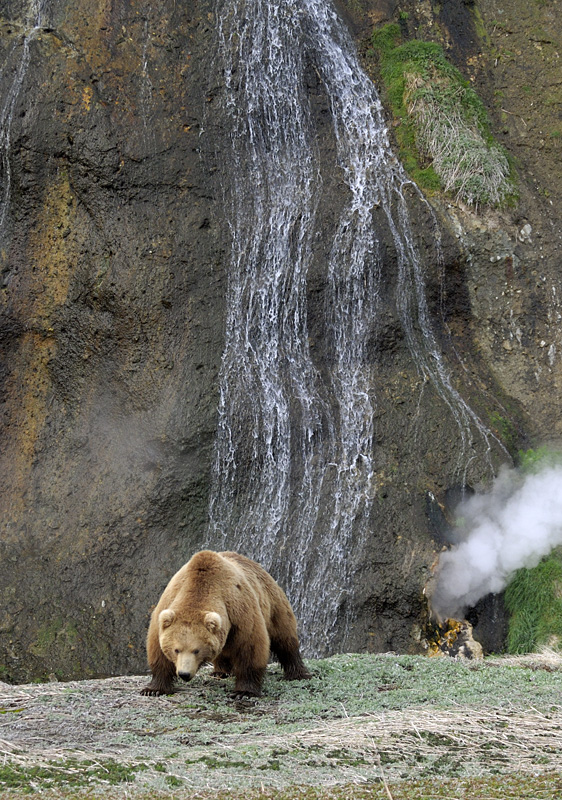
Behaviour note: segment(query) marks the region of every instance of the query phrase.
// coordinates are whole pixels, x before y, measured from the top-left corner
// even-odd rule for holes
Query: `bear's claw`
[[[168,693],[172,691],[171,689],[167,690],[154,687],[150,685],[145,686],[140,692],[141,696],[161,696]]]
[[[243,699],[248,698],[261,697],[261,691],[243,690],[238,690],[233,692],[230,696],[234,699]]]

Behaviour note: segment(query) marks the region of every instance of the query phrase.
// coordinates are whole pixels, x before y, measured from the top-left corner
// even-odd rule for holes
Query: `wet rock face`
[[[45,3],[42,27],[25,34],[33,26],[15,9],[3,9],[3,56],[9,66],[2,74],[2,97],[14,92],[13,113],[2,123],[9,134],[9,188],[3,174],[7,209],[2,232],[2,520],[0,590],[2,596],[0,626],[7,677],[19,679],[54,671],[57,675],[101,674],[145,667],[143,639],[149,607],[175,569],[191,553],[206,516],[209,464],[216,417],[216,377],[221,355],[224,285],[211,153],[201,132],[209,100],[207,52],[212,34],[206,8],[165,3],[153,8],[141,3]],[[19,85],[14,83],[26,45],[30,54]]]
[[[229,240],[222,199],[229,182],[224,157],[228,132],[220,108],[221,82],[212,65],[214,27],[211,7],[205,3],[45,0],[41,3],[0,2],[0,97],[9,99],[1,118],[0,337],[0,519],[0,679],[23,680],[55,674],[62,679],[145,670],[144,640],[149,611],[173,573],[205,540],[218,400],[218,375],[223,347]],[[537,201],[534,183],[522,172],[522,204],[505,215],[477,215],[434,201],[443,229],[443,264],[434,263],[426,276],[428,305],[435,334],[453,372],[454,384],[499,437],[509,432],[508,451],[548,429],[560,433],[561,415],[552,411],[552,398],[561,376],[557,340],[557,221],[548,197]],[[356,563],[357,585],[352,628],[334,638],[334,648],[407,651],[418,648],[423,589],[437,550],[424,509],[427,490],[440,499],[461,478],[475,484],[491,471],[478,441],[469,475],[458,475],[458,427],[415,367],[396,313],[396,261],[386,232],[380,242],[386,258],[378,319],[367,349],[375,368],[376,499],[370,521],[372,536]],[[495,89],[490,65],[472,34],[457,45],[458,15],[442,20],[424,3],[419,21],[412,10],[408,25],[445,26],[452,53],[472,68],[489,101]],[[321,376],[329,373],[319,319],[323,302],[324,237],[319,235],[307,286],[312,357]],[[312,69],[309,82],[322,159],[335,162],[328,103]],[[319,214],[319,233],[331,231],[342,176],[326,165]],[[346,17],[359,38],[395,11],[390,1],[362,12],[347,8]],[[412,213],[421,251],[431,246],[426,207],[413,203]],[[493,457],[496,463],[509,456],[499,448]],[[509,130],[516,124],[509,113],[503,121]],[[535,424],[533,408],[546,412]]]

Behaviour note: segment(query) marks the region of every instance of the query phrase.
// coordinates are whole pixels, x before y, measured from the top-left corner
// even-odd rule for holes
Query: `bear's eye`
[[[199,654],[199,649],[196,649],[191,652],[195,655]]]
[[[175,654],[179,654],[180,652],[181,651],[177,648],[174,650]]]

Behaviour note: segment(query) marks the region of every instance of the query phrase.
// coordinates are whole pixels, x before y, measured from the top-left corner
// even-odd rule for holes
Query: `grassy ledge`
[[[485,108],[478,96],[461,74],[446,58],[441,47],[437,43],[414,40],[402,43],[400,28],[397,24],[389,24],[373,33],[372,44],[379,57],[384,93],[397,120],[396,135],[402,162],[411,176],[424,191],[433,192],[441,189],[454,195],[455,199],[477,207],[482,205],[501,206],[514,201],[516,194],[514,176],[505,149],[494,140]]]

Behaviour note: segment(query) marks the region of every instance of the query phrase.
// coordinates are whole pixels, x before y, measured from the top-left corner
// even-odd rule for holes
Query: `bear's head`
[[[213,611],[203,612],[200,621],[185,621],[172,609],[163,609],[159,615],[159,640],[161,649],[164,654],[175,666],[178,677],[186,681],[191,680],[203,663],[214,661],[222,650],[226,639],[227,631],[224,622],[219,614]]]

